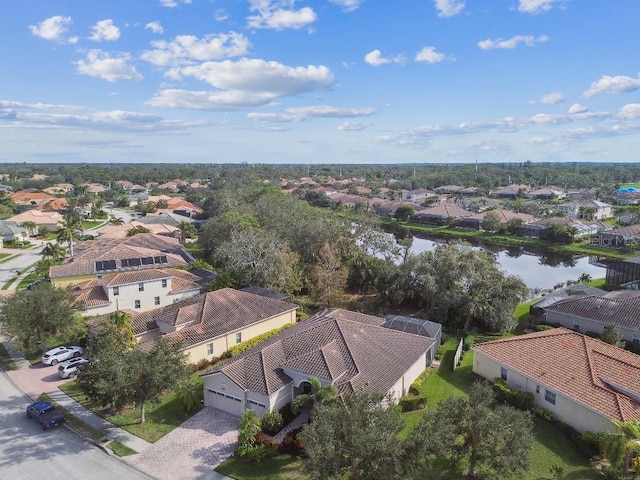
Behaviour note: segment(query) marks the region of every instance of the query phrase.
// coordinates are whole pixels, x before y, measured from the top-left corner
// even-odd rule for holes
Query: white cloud
[[[526,35],[517,35],[509,39],[498,38],[496,39],[488,39],[478,42],[477,46],[484,50],[497,49],[514,49],[521,43],[529,47],[534,46],[538,44],[547,42],[549,38],[545,35],[541,35],[537,37]]]
[[[582,94],[585,97],[591,97],[605,93],[614,94],[626,93],[634,91],[640,88],[640,74],[638,78],[634,78],[626,76],[612,76],[604,75],[597,81],[592,83],[590,88]]]
[[[621,118],[628,120],[634,120],[640,117],[640,106],[639,102],[634,104],[628,104],[623,106],[620,111],[618,115]]]
[[[193,0],[160,0],[160,4],[164,7],[173,8],[177,7],[180,3],[185,4],[191,4]]]
[[[258,14],[247,17],[248,25],[250,28],[279,30],[290,29],[300,29],[314,22],[317,18],[316,14],[312,8],[308,7],[304,7],[298,10],[291,8],[295,5],[295,0],[250,0],[250,10]]]
[[[144,28],[148,30],[150,30],[154,33],[158,34],[162,34],[164,32],[164,28],[163,27],[159,21],[154,21],[146,24]]]
[[[566,97],[564,93],[560,91],[555,91],[557,92],[552,92],[544,95],[539,99],[535,101],[531,101],[530,103],[552,104],[556,104],[560,103],[565,100]]]
[[[570,114],[577,114],[584,113],[588,111],[588,108],[577,103],[572,104],[568,110],[569,115]]]
[[[155,41],[150,43],[155,49],[146,51],[141,54],[142,59],[157,66],[165,66],[186,64],[197,61],[217,60],[246,54],[250,45],[249,40],[242,34],[232,32],[221,34],[211,34],[200,38],[190,35],[178,35],[171,41]]]
[[[214,15],[214,19],[217,21],[223,21],[228,19],[229,17],[228,13],[223,9],[220,8],[215,10]]]
[[[68,26],[73,23],[72,17],[53,16],[48,18],[36,25],[29,26],[31,33],[35,36],[51,41],[73,43],[77,43],[78,39],[77,37],[64,38],[68,30]]]
[[[565,0],[519,0],[518,10],[523,13],[533,14],[537,14],[548,11],[554,7],[554,5],[560,5],[564,4]]]
[[[110,82],[114,82],[120,80],[130,80],[139,81],[143,79],[142,75],[138,73],[134,66],[127,64],[131,58],[129,54],[123,54],[115,56],[100,50],[90,50],[87,54],[86,59],[75,62],[77,73],[94,77],[98,77]]]
[[[436,47],[428,46],[421,49],[415,56],[414,60],[418,62],[423,62],[431,64],[439,63],[447,59],[446,55],[438,52],[436,52]]]
[[[339,6],[343,8],[344,11],[350,12],[355,10],[365,1],[363,0],[330,0],[330,2]]]
[[[339,131],[361,131],[371,126],[370,122],[345,121],[341,125],[337,126]]]
[[[116,41],[120,36],[120,31],[118,27],[113,24],[113,20],[109,19],[105,19],[97,22],[92,28],[92,35],[88,38],[93,41]]]
[[[433,0],[437,11],[437,16],[446,18],[454,16],[460,13],[465,7],[465,2],[462,0]]]
[[[307,120],[309,118],[352,118],[372,115],[377,112],[375,108],[360,108],[338,107],[322,105],[317,106],[297,107],[287,108],[284,113],[272,113],[252,112],[246,115],[248,118],[261,121],[278,123],[291,122],[299,122]]]
[[[237,61],[207,62],[200,65],[184,67],[172,70],[174,77],[191,77],[209,84],[217,90],[213,91],[191,91],[175,89],[162,90],[147,103],[152,106],[177,107],[205,110],[231,110],[268,104],[276,98],[295,95],[307,92],[330,89],[333,85],[334,77],[331,71],[325,66],[290,67],[276,62],[269,62],[259,59],[241,59]]]
[[[379,66],[384,64],[393,63],[404,63],[404,58],[401,54],[394,57],[389,58],[387,57],[383,57],[380,50],[376,49],[366,54],[364,58],[365,62],[373,66]]]
[[[351,108],[328,106],[325,105],[321,106],[313,106],[288,108],[286,111],[293,114],[304,117],[346,118],[353,117],[368,116],[373,115],[376,111],[376,109],[371,107],[363,108]]]

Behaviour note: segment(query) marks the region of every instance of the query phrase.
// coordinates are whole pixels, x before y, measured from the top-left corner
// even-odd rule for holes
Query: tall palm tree
[[[54,261],[54,263],[58,263],[59,261],[63,260],[66,255],[66,251],[60,244],[56,243],[48,242],[45,246],[41,252],[44,260],[50,259]]]
[[[111,214],[108,222],[111,225],[120,225],[124,224],[124,220],[120,217],[116,217],[115,215]]]
[[[81,220],[76,216],[72,214],[66,214],[60,224],[57,234],[58,241],[67,242],[69,246],[70,257],[74,255],[73,248],[73,241],[78,238],[79,234],[83,231]]]

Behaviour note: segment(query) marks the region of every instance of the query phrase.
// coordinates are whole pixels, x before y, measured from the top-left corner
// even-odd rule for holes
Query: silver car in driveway
[[[42,363],[46,365],[55,365],[63,361],[73,358],[81,356],[83,352],[83,348],[79,346],[61,346],[50,350],[44,353],[41,358]]]
[[[59,364],[58,369],[58,373],[60,377],[64,379],[73,377],[78,374],[79,370],[82,366],[87,364],[88,360],[84,358],[80,357],[76,357],[65,361]]]

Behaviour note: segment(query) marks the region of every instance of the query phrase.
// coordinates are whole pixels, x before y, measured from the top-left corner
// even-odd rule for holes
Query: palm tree
[[[111,225],[120,225],[124,224],[124,220],[120,217],[116,217],[114,214],[110,215],[108,223]]]
[[[621,468],[626,475],[631,464],[637,464],[636,459],[640,454],[640,424],[634,420],[623,422],[612,420],[618,429],[620,433],[615,433],[607,432],[602,434],[601,445],[604,455],[614,468]]]
[[[26,229],[28,233],[29,236],[32,236],[37,230],[37,225],[35,222],[31,221],[26,221],[22,223],[22,227]]]
[[[141,225],[137,225],[137,226],[131,228],[126,231],[126,233],[127,237],[131,237],[142,233],[150,233],[151,231],[150,229]]]
[[[588,283],[592,281],[592,276],[587,273],[582,273],[578,278],[578,282],[581,283]]]
[[[73,257],[73,240],[76,239],[83,229],[81,220],[76,216],[72,214],[66,214],[63,218],[57,233],[57,237],[58,241],[68,242],[70,255]]]
[[[41,254],[45,260],[50,259],[55,263],[59,262],[59,261],[63,260],[66,255],[66,251],[60,244],[48,242],[45,246],[41,252]]]
[[[177,227],[180,231],[180,242],[184,244],[187,238],[192,238],[196,235],[196,231],[194,226],[190,223],[186,221],[181,221]]]

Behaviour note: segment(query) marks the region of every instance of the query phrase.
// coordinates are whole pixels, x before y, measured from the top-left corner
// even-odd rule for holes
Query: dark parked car
[[[29,404],[26,409],[26,416],[30,419],[32,418],[37,419],[40,424],[42,429],[45,430],[59,425],[65,422],[65,418],[63,414],[57,410],[53,404],[49,402],[42,402],[40,401]]]

